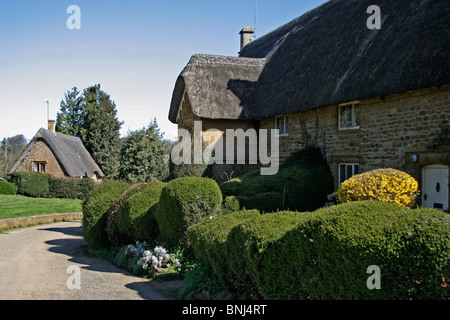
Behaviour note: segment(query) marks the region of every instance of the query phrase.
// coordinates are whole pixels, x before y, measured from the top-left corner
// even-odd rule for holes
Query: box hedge
[[[439,299],[446,291],[441,287],[444,266],[448,263],[450,251],[450,231],[445,213],[432,209],[408,209],[395,204],[373,201],[361,201],[342,204],[305,213],[293,212],[278,212],[252,217],[231,227],[223,227],[223,222],[218,219],[202,224],[210,229],[190,234],[199,227],[189,229],[190,237],[196,236],[192,241],[197,256],[209,259],[221,279],[236,292],[247,292],[252,297],[268,299],[403,299]],[[371,266],[379,266],[381,273],[381,289],[368,289],[367,282],[371,275],[367,270]]]
[[[162,190],[160,200],[154,214],[160,230],[161,238],[171,247],[180,246],[186,248],[190,247],[186,232],[187,228],[204,218],[216,214],[221,207],[222,199],[222,193],[217,183],[213,179],[198,177],[185,177],[178,178],[167,183]]]
[[[107,219],[106,214],[111,207],[124,192],[131,187],[128,183],[120,181],[115,181],[105,181],[93,189],[93,190],[83,204],[83,236],[88,245],[94,249],[105,249],[110,247],[110,242],[106,233]]]
[[[334,181],[328,164],[319,148],[315,147],[308,147],[293,153],[280,165],[279,170],[276,175],[262,176],[259,170],[251,172],[221,184],[221,189],[224,197],[235,196],[240,204],[240,208],[251,209],[257,209],[263,212],[271,212],[279,210],[312,211],[324,205],[327,200],[327,196],[334,191]]]
[[[243,226],[245,242],[246,262],[257,288],[266,299],[439,299],[444,292],[440,286],[441,272],[447,261],[450,251],[450,245],[448,223],[443,212],[431,209],[410,210],[388,203],[367,201],[350,203],[318,210],[300,221],[291,229],[267,242],[267,235],[280,228],[275,224],[263,229],[255,224]],[[369,290],[367,286],[368,277],[367,268],[374,265],[381,268],[381,290]]]
[[[229,287],[232,282],[231,271],[229,267],[231,256],[227,253],[226,246],[227,237],[232,228],[239,224],[252,218],[258,217],[261,214],[256,210],[245,210],[223,215],[215,218],[202,221],[190,227],[187,232],[188,236],[196,257],[209,266],[210,266],[222,284]]]
[[[31,197],[44,198],[65,198],[85,200],[90,192],[92,191],[96,184],[93,180],[85,178],[86,179],[80,179],[62,178],[54,177],[48,174],[33,172],[16,172],[11,174],[11,182],[17,186],[19,194]]]
[[[119,231],[125,234],[133,240],[146,241],[155,241],[159,234],[158,226],[152,209],[158,202],[165,183],[161,182],[143,184],[125,196],[121,203],[118,216],[116,221]]]
[[[125,191],[114,203],[108,210],[106,213],[106,232],[111,245],[111,252],[115,253],[119,252],[121,247],[128,244],[133,243],[134,239],[126,234],[121,232],[117,224],[117,219],[119,214],[122,201],[131,193],[135,192],[134,190],[139,188],[143,184],[137,183],[130,188]]]
[[[232,273],[233,277],[235,290],[239,292],[245,292],[249,295],[255,297],[260,297],[260,293],[256,283],[258,282],[256,278],[260,276],[259,268],[265,267],[259,263],[261,256],[267,247],[276,242],[290,230],[310,217],[311,213],[307,212],[303,213],[287,211],[283,211],[262,215],[256,219],[248,220],[232,229],[229,233],[226,246],[228,255],[228,266]],[[280,257],[283,260],[290,257]]]
[[[16,195],[17,193],[17,187],[15,184],[4,181],[0,181],[0,194],[7,195]]]
[[[88,178],[78,179],[64,178],[60,178],[49,176],[49,188],[48,197],[53,198],[66,198],[75,199],[86,200],[89,194],[94,188],[97,184],[93,180]]]
[[[33,172],[15,172],[11,174],[10,182],[15,184],[18,189],[17,193],[23,195],[31,197],[47,197],[49,193],[49,175],[41,173]]]

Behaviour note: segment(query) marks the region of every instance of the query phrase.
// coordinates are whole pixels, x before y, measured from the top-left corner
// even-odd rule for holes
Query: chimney
[[[57,132],[55,130],[55,120],[48,120],[48,130],[52,132],[53,133]]]
[[[241,35],[241,45],[240,49],[242,52],[242,50],[245,46],[251,42],[253,37],[254,31],[251,27],[245,27],[247,28],[242,29],[239,34]]]

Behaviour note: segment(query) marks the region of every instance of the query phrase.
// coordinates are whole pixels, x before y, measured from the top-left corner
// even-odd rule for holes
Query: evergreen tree
[[[84,119],[83,100],[78,90],[75,86],[72,90],[65,93],[65,98],[61,101],[60,106],[60,112],[57,114],[55,131],[62,133],[79,137],[81,136],[81,129],[83,125]]]
[[[120,147],[120,129],[123,123],[118,121],[116,106],[108,94],[101,90],[100,84],[84,89],[83,96],[83,104],[84,116],[80,134],[83,142],[86,148],[107,177],[114,178],[117,176],[119,163],[118,158]]]
[[[147,182],[164,179],[168,173],[167,165],[165,161],[166,157],[166,145],[155,118],[147,128],[134,131],[128,133],[127,137],[124,138],[120,152],[119,160],[120,164],[119,171],[119,178],[133,183],[142,182]]]

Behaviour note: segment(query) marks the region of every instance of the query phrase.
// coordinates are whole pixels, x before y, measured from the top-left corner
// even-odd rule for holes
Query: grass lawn
[[[14,218],[57,213],[67,213],[82,212],[82,201],[77,199],[54,199],[34,198],[17,195],[13,196],[9,195],[0,195],[0,219]]]

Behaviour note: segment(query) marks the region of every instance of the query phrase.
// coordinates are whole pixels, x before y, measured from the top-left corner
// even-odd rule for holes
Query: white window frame
[[[361,110],[361,106],[359,101],[354,101],[350,102],[341,104],[338,105],[338,126],[339,130],[355,130],[360,128],[360,119],[358,119],[358,125],[356,125],[355,116],[355,106],[357,105],[359,109],[359,115]],[[341,108],[343,107],[347,107],[349,106],[353,107],[352,108],[352,126],[348,127],[341,127]]]
[[[278,121],[276,121],[280,118],[283,118],[283,122],[285,130],[284,132],[279,131],[278,137],[288,136],[289,134],[289,117],[288,115],[284,115],[282,116],[276,116],[275,119],[275,129],[279,129],[278,126]]]
[[[339,186],[345,181],[352,177],[353,176],[360,173],[360,167],[359,163],[339,163],[338,166],[338,175],[339,181],[338,179],[339,185]],[[346,176],[344,180],[342,180],[341,171],[341,166],[342,166],[345,165],[346,167],[345,173],[346,172],[347,174],[347,166],[351,166],[352,168],[352,175],[349,177]],[[359,167],[358,168],[357,172],[355,172],[355,166]]]

